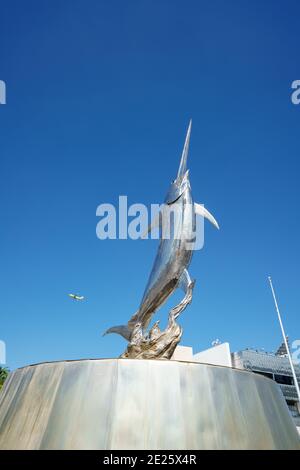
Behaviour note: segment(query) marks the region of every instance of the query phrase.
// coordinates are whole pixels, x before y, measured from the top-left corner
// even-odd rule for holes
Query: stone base
[[[300,449],[300,442],[298,434],[280,390],[276,383],[262,376],[249,372],[229,368],[196,363],[161,360],[105,359],[46,363],[25,367],[11,373],[0,395],[0,449],[173,449]]]

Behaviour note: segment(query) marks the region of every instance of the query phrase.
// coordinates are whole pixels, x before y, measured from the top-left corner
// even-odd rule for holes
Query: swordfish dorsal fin
[[[191,132],[192,120],[190,120],[188,128],[184,146],[182,154],[179,168],[177,176],[177,179],[182,178],[186,172],[187,164],[187,158],[189,149],[189,145]]]
[[[196,214],[202,216],[206,218],[218,229],[219,229],[219,226],[216,220],[213,216],[203,205],[196,203],[194,203],[195,211]]]

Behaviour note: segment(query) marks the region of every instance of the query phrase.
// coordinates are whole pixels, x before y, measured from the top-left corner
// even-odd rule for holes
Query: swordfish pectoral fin
[[[151,221],[148,227],[145,231],[141,236],[141,239],[143,239],[147,238],[148,233],[152,233],[150,232],[155,229],[160,227],[160,223],[161,213],[162,209],[160,209]]]
[[[196,203],[194,203],[195,211],[196,214],[206,218],[218,229],[219,229],[219,226],[216,220],[213,216],[203,205]]]

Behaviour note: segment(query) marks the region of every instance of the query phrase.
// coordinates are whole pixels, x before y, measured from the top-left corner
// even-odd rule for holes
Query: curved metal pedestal
[[[18,369],[10,375],[0,395],[0,449],[180,449],[300,449],[298,434],[278,386],[267,378],[243,371],[197,363],[158,360],[104,359],[46,363]]]

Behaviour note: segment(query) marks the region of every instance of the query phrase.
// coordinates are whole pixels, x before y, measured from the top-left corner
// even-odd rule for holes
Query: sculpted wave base
[[[279,388],[271,379],[245,371],[203,364],[161,360],[104,359],[94,360],[66,361],[40,364],[22,368],[11,373],[0,395],[0,449],[173,449],[300,449],[299,437]]]

